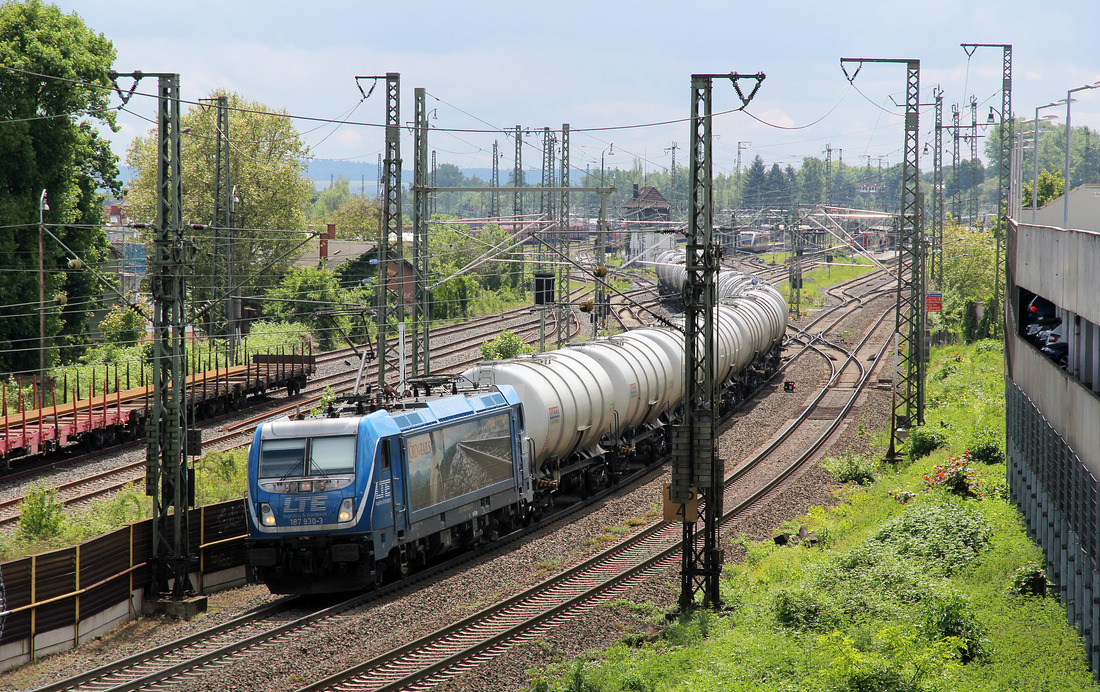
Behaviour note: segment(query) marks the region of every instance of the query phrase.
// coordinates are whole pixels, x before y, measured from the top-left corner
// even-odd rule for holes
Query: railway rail
[[[499,331],[504,328],[517,330],[527,342],[537,341],[538,318],[532,316],[529,308],[519,308],[497,316],[489,316],[464,324],[452,325],[433,330],[432,338],[447,342],[432,348],[438,362],[447,362],[436,371],[442,373],[460,372],[482,359],[476,345],[484,341],[489,330]],[[331,388],[337,396],[351,392],[356,378],[355,371],[345,371],[313,378],[297,392],[301,395],[242,419],[206,426],[207,431],[215,433],[203,437],[203,449],[225,450],[247,444],[257,423],[301,411],[306,412],[319,403],[327,388]],[[145,460],[124,463],[113,469],[97,472],[87,477],[57,484],[58,498],[66,507],[81,506],[93,500],[115,493],[145,476]],[[19,509],[24,497],[19,495],[0,501],[0,531],[10,530],[20,519]],[[344,361],[353,355],[350,348],[316,357],[320,364]],[[43,467],[5,476],[4,481],[17,480],[20,475],[28,476],[43,472]],[[115,448],[115,454],[140,448],[141,442],[130,442]],[[371,363],[364,373],[366,381],[373,382],[377,367]],[[583,327],[574,320],[570,327],[571,338],[577,336]],[[650,290],[644,288],[628,292],[631,296],[648,294]],[[70,458],[54,464],[74,465],[82,460]],[[103,453],[99,452],[86,458],[101,457]]]
[[[592,558],[524,592],[387,653],[302,688],[306,690],[339,689],[391,690],[429,687],[523,641],[528,641],[569,618],[581,616],[600,603],[629,593],[631,586],[648,577],[675,567],[679,559],[680,525],[658,523]],[[792,421],[770,445],[728,474],[725,485],[723,531],[729,532],[738,519],[811,460],[813,454],[838,428],[885,352],[890,339],[884,338],[875,351],[874,366],[865,366],[874,333],[881,334],[884,318],[892,312],[886,309],[856,347],[848,350],[830,341],[824,334],[862,306],[866,299],[884,292],[878,287],[847,298],[827,325],[825,313],[795,332],[792,342],[802,344],[792,359],[815,352],[830,366],[830,376],[796,421]],[[109,685],[72,679],[41,689],[168,689],[178,681],[208,675],[251,651],[256,653],[284,637],[304,638],[329,615],[311,613],[280,631],[230,635],[221,629],[217,639],[184,662],[177,657],[172,664],[144,664],[157,670],[115,678]],[[352,613],[362,602],[333,605],[338,613]],[[819,324],[823,325],[818,333],[808,331]],[[744,487],[753,486],[754,492],[746,494]]]

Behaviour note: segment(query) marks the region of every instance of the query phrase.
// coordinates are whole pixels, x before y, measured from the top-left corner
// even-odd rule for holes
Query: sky
[[[194,102],[220,87],[293,115],[355,122],[344,126],[299,119],[295,125],[316,157],[374,163],[384,150],[385,84],[363,101],[355,76],[401,73],[401,122],[413,121],[415,87],[425,87],[431,120],[428,144],[439,162],[466,168],[490,168],[494,140],[498,142],[502,183],[513,164],[514,143],[503,130],[570,127],[571,166],[575,169],[631,168],[637,160],[646,172],[687,164],[692,73],[767,75],[744,112],[729,112],[743,105],[728,79],[714,80],[714,174],[735,172],[739,150],[743,169],[757,154],[768,164],[799,166],[804,156],[826,157],[852,165],[888,166],[902,162],[905,64],[866,64],[850,84],[841,68],[840,58],[920,59],[920,147],[934,143],[933,87],[944,91],[944,124],[950,124],[952,104],[960,106],[962,125],[970,124],[970,98],[976,98],[979,124],[1001,105],[1002,48],[978,48],[969,58],[960,43],[1012,44],[1013,114],[1031,119],[1035,107],[1066,97],[1067,90],[1100,81],[1100,43],[1094,39],[1100,13],[1096,0],[1065,0],[1054,4],[1017,0],[925,0],[787,0],[783,2],[704,2],[697,0],[617,2],[562,0],[551,3],[421,0],[415,3],[321,0],[312,3],[241,0],[60,0],[56,4],[111,40],[117,51],[115,70],[179,73],[183,99]],[[111,137],[122,159],[131,139],[146,132],[155,116],[155,99],[136,95],[119,118],[122,130]],[[1100,88],[1074,93],[1072,125],[1100,129]],[[523,168],[539,168],[541,141],[533,134],[524,136]],[[406,127],[401,144],[405,170],[411,169],[413,138]],[[137,92],[155,95],[155,80],[146,79]],[[1065,123],[1065,106],[1043,110]],[[921,169],[932,169],[932,155],[922,156]],[[950,137],[945,137],[944,161],[950,164]]]

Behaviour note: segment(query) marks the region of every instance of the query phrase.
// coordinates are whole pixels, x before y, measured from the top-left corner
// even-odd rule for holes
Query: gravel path
[[[604,530],[634,518],[650,523],[659,519],[661,489],[667,480],[667,471],[652,481],[596,505],[574,521],[449,578],[439,580],[416,591],[335,621],[320,632],[311,632],[292,642],[259,648],[202,679],[180,679],[173,690],[292,690],[319,676],[328,674],[445,626],[479,608],[513,594],[537,582],[542,576],[576,563],[598,551],[611,536]],[[208,613],[188,623],[155,616],[128,624],[78,649],[51,656],[0,676],[0,689],[29,689],[86,670],[233,617],[275,599],[261,586],[248,586],[210,596]],[[533,666],[570,660],[584,651],[602,648],[626,636],[647,638],[656,634],[653,618],[637,608],[599,607],[591,616],[552,631],[539,641],[516,648],[444,686],[442,690],[527,690]],[[821,358],[812,356],[792,366],[782,378],[799,383],[797,393],[784,393],[780,381],[757,396],[720,440],[719,453],[731,466],[749,455],[800,410],[827,373]],[[756,539],[768,537],[785,521],[805,513],[810,506],[835,504],[835,485],[827,473],[815,466],[790,481],[784,492],[724,537],[745,534]],[[631,599],[660,610],[675,606],[679,585],[678,568],[651,581]],[[862,397],[856,418],[876,430],[889,415],[889,392],[873,391]],[[848,426],[829,447],[833,454],[852,449],[870,451],[869,442],[855,426]],[[727,550],[727,560],[740,560],[739,549]]]

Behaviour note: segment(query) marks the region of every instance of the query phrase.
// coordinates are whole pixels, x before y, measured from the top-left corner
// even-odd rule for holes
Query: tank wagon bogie
[[[379,583],[389,575],[400,576],[446,553],[467,548],[537,517],[564,494],[585,498],[633,470],[665,459],[671,447],[671,428],[679,419],[684,390],[685,346],[682,330],[649,327],[578,343],[553,352],[479,364],[456,379],[472,391],[441,397],[393,402],[391,409],[365,414],[349,402],[323,418],[265,423],[257,429],[248,457],[250,535],[245,550],[254,575],[276,592],[347,591]],[[734,287],[717,308],[714,377],[720,390],[719,415],[724,415],[747,397],[777,368],[786,321],[786,302],[772,287],[752,281],[730,278],[724,285]]]

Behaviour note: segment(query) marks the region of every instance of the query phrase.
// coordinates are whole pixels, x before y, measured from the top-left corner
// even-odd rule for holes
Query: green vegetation
[[[119,194],[117,159],[96,126],[115,128],[114,96],[109,75],[116,52],[110,40],[88,28],[79,16],[38,0],[0,4],[0,62],[6,69],[0,73],[0,118],[4,123],[0,144],[0,226],[7,230],[0,235],[0,264],[4,269],[4,280],[0,284],[0,305],[8,306],[0,328],[0,373],[37,371],[40,363],[36,345],[40,335],[38,310],[10,307],[36,305],[40,297],[37,273],[23,270],[38,263],[40,220],[45,225],[43,262],[45,277],[47,366],[76,361],[90,342],[93,308],[100,303],[103,288],[90,271],[73,271],[68,261],[75,255],[88,265],[98,265],[108,258],[108,242],[102,227],[102,190]]]
[[[508,359],[520,354],[532,353],[535,349],[510,330],[506,329],[493,339],[480,345],[480,350],[485,361],[492,361]]]
[[[40,486],[27,493],[21,508],[19,531],[11,535],[0,537],[0,562],[77,544],[152,515],[151,499],[144,494],[144,481],[138,481],[107,499],[94,501],[87,509],[72,511],[63,509],[55,489]],[[240,449],[227,452],[211,452],[197,460],[194,466],[196,474],[196,505],[201,506],[243,497],[246,485],[246,449]]]
[[[305,175],[305,161],[310,155],[292,120],[282,111],[222,89],[214,89],[200,103],[188,106],[180,118],[180,127],[190,133],[180,141],[183,191],[183,218],[201,224],[225,224],[224,218],[215,218],[216,150],[222,138],[218,129],[217,98],[224,97],[228,105],[228,132],[233,142],[229,165],[232,184],[233,280],[241,285],[242,307],[246,314],[268,307],[262,300],[264,289],[278,284],[304,246],[307,227],[305,211],[309,201],[311,184]],[[130,219],[155,219],[157,206],[158,136],[154,126],[145,136],[133,140],[127,153],[127,162],[135,171],[124,203]],[[190,229],[187,239],[197,250],[187,283],[195,307],[206,301],[221,299],[225,288],[225,270],[213,261],[223,253],[216,246],[226,241],[211,228]],[[152,89],[154,85],[146,80],[141,88]]]
[[[972,346],[934,351],[930,372],[946,374],[929,378],[929,405],[926,428],[938,434],[910,434],[907,445],[918,441],[923,451],[894,466],[849,454],[826,463],[832,472],[847,478],[842,503],[829,509],[815,508],[799,520],[819,537],[816,544],[733,541],[747,550],[744,563],[726,567],[723,583],[724,612],[699,611],[666,625],[660,613],[639,611],[660,634],[655,637],[628,636],[615,646],[533,672],[533,691],[703,690],[902,691],[1100,690],[1088,671],[1080,638],[1066,623],[1063,607],[1047,591],[1040,550],[1028,539],[1015,508],[1005,501],[1003,390],[1001,353],[990,341]]]
[[[827,299],[823,292],[830,287],[856,278],[869,273],[875,269],[869,260],[861,256],[850,257],[842,253],[841,249],[835,249],[835,261],[844,264],[852,264],[860,266],[836,266],[830,265],[817,267],[812,270],[803,272],[803,284],[801,302],[802,308],[824,305]],[[785,281],[776,286],[777,290],[785,297],[789,296],[789,282]]]

